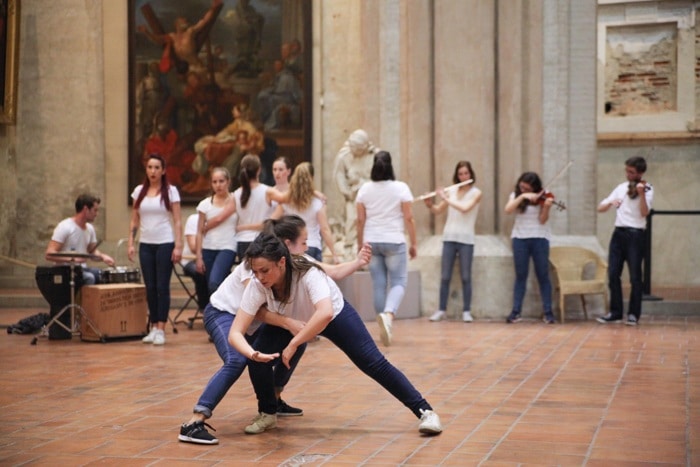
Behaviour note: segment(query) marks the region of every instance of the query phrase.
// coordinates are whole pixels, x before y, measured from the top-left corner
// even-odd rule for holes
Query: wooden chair
[[[585,318],[588,319],[584,294],[602,294],[605,302],[605,310],[607,310],[607,263],[594,252],[585,248],[577,247],[561,246],[563,247],[551,247],[549,261],[554,273],[555,286],[559,291],[560,296],[559,300],[561,323],[565,322],[565,296],[574,294],[580,295]],[[591,271],[589,265],[595,266],[595,272]]]

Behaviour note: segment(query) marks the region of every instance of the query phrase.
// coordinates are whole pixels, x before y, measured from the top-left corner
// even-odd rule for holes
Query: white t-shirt
[[[475,236],[475,225],[478,213],[480,203],[477,203],[470,211],[463,213],[457,209],[449,205],[447,211],[447,217],[443,233],[443,241],[450,241],[465,244],[474,244]],[[462,197],[458,197],[458,192],[459,188],[452,188],[446,193],[450,199],[454,200],[461,204],[466,203],[478,196],[481,192],[478,188],[472,187]]]
[[[96,233],[92,224],[87,223],[85,230],[76,224],[72,217],[62,220],[55,228],[52,235],[51,240],[62,244],[60,252],[68,252],[73,251],[77,253],[87,253],[89,244],[97,243]]]
[[[193,260],[191,257],[194,256],[194,253],[189,246],[186,236],[196,236],[198,227],[198,214],[191,214],[187,219],[185,224],[184,233],[184,242],[182,255],[183,259],[179,262],[183,267]]]
[[[218,309],[235,315],[239,307],[246,288],[245,282],[253,277],[252,271],[246,268],[246,263],[239,263],[220,285],[216,291],[210,295],[210,301],[211,305]]]
[[[318,221],[318,213],[323,207],[323,201],[316,197],[313,197],[311,203],[307,209],[303,211],[299,211],[288,203],[282,204],[284,213],[290,215],[296,215],[300,217],[305,221],[308,235],[307,242],[307,246],[310,247],[322,248],[322,240],[320,230],[320,225]]]
[[[639,208],[640,198],[631,199],[628,195],[628,182],[624,182],[617,186],[600,204],[607,204],[612,202],[617,199],[621,199],[622,203],[616,211],[615,227],[629,227],[641,229],[646,229],[646,217],[642,217]],[[648,208],[651,209],[653,198],[653,187],[647,183],[648,190],[645,192],[645,196]]]
[[[172,223],[172,217],[171,212],[166,209],[165,205],[162,201],[160,193],[154,197],[145,196],[142,201],[139,207],[140,223],[140,242],[148,244],[158,244],[171,243],[175,241]],[[180,202],[180,196],[176,187],[169,185],[169,196],[171,205]],[[144,185],[139,185],[133,191],[131,195],[132,199],[136,200]]]
[[[242,206],[241,201],[242,188],[235,189],[234,193],[236,204],[236,211],[238,215],[238,225],[259,224],[270,217],[272,213],[272,207],[266,202],[266,195],[267,191],[270,187],[262,183],[250,191],[251,195],[244,209]],[[260,231],[250,230],[241,230],[236,232],[236,241],[241,242],[252,242],[258,235]]]
[[[401,181],[387,180],[378,182],[370,181],[362,185],[357,193],[356,203],[365,205],[366,217],[364,232],[364,242],[393,243],[397,244],[406,242],[404,232],[405,228],[402,207],[402,202],[412,202],[413,196],[407,184]]]
[[[246,282],[253,277],[253,273],[249,270],[245,262],[237,265],[210,297],[210,304],[215,308],[223,312],[229,313],[235,316],[240,306],[240,303],[246,289]],[[257,330],[262,323],[255,319],[246,332],[246,334],[251,335]]]
[[[318,268],[313,267],[300,277],[298,272],[293,273],[291,296],[287,303],[281,303],[275,299],[271,290],[264,287],[254,276],[250,281],[243,295],[240,307],[242,311],[250,315],[255,315],[261,306],[266,304],[269,311],[278,313],[299,320],[307,322],[315,311],[314,305],[324,298],[331,298],[333,313],[333,319],[341,312],[344,306],[344,300],[340,290],[333,280]]]
[[[516,209],[516,214],[511,236],[511,238],[518,238],[522,239],[529,238],[544,238],[550,241],[551,235],[549,223],[541,224],[539,220],[540,206],[529,204],[523,213]],[[510,200],[515,199],[515,193],[510,193]]]
[[[236,247],[236,238],[235,240],[236,231],[235,227],[236,223],[236,217],[232,214],[216,227],[206,232],[203,238],[202,245],[202,249],[215,250],[228,250],[235,251]],[[213,205],[211,197],[207,197],[200,202],[197,207],[197,212],[204,214],[207,220],[217,216],[225,208],[222,206],[218,207]]]

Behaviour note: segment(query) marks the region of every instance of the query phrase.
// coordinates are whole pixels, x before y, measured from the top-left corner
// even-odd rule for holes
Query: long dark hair
[[[263,258],[276,263],[285,257],[285,280],[284,289],[281,295],[274,297],[282,303],[287,303],[291,297],[291,291],[294,272],[298,272],[301,276],[316,265],[302,256],[292,256],[283,241],[273,234],[262,232],[256,238],[250,245],[246,251],[245,256],[246,265],[249,270],[252,270],[252,260],[258,258]]]
[[[520,183],[522,182],[526,183],[531,186],[533,193],[538,193],[542,191],[542,182],[538,174],[534,172],[524,172],[518,179],[515,186],[515,196],[516,198],[523,193],[520,189]],[[518,209],[521,213],[526,210],[527,206],[531,204],[528,200],[524,200],[518,205]]]
[[[298,239],[301,234],[301,231],[306,225],[305,221],[297,215],[285,215],[277,219],[266,219],[263,223],[262,232],[275,236],[283,240],[287,240],[294,242]]]
[[[370,176],[372,181],[376,181],[395,180],[395,177],[390,153],[386,151],[380,151],[375,154]]]
[[[161,178],[161,185],[160,189],[161,201],[165,206],[166,210],[171,211],[171,203],[169,197],[169,189],[170,185],[167,179],[165,158],[158,154],[148,154],[146,165],[150,159],[154,159],[160,161],[163,171]],[[134,208],[139,209],[141,203],[147,194],[148,190],[150,187],[150,181],[147,174],[146,175],[142,187],[142,189],[134,203]]]
[[[476,181],[476,176],[473,170],[470,161],[462,160],[457,163],[454,171],[453,180],[454,185],[460,182],[458,175],[459,170],[463,167],[467,168],[470,174],[470,178],[474,184]]]
[[[251,181],[256,180],[261,166],[260,158],[256,155],[248,154],[243,157],[240,163],[240,168],[239,181],[242,189],[241,198],[241,204],[244,209],[251,196]]]

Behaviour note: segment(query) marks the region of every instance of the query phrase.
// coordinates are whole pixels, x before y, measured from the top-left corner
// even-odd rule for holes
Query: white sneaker
[[[157,333],[158,329],[154,327],[152,327],[148,335],[147,335],[142,338],[142,342],[148,344],[152,344],[154,341],[155,336]]]
[[[426,434],[433,434],[433,435],[441,433],[443,430],[439,417],[434,411],[430,410],[426,410],[420,409],[421,415],[421,419],[419,426],[419,432]]]
[[[473,322],[473,318],[470,312],[468,311],[464,311],[463,314],[463,321],[466,322]]]
[[[442,321],[440,320],[446,319],[446,312],[441,310],[437,310],[439,311],[435,311],[430,317],[429,320],[433,322]]]
[[[392,336],[391,322],[385,311],[381,313],[377,314],[377,320],[379,327],[380,338],[382,342],[385,346],[391,346]]]
[[[164,331],[162,330],[158,330],[154,337],[153,342],[154,345],[163,345],[165,344],[165,340]]]

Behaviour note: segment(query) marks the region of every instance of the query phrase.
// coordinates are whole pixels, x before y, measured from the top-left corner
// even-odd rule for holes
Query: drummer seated
[[[92,224],[98,213],[101,198],[88,194],[80,194],[75,202],[75,215],[65,219],[58,224],[54,230],[46,250],[45,259],[54,262],[59,265],[68,265],[72,262],[82,268],[83,283],[87,285],[100,283],[101,269],[86,266],[88,259],[103,262],[110,266],[115,266],[114,259],[108,255],[101,252],[97,249],[98,244],[95,230]],[[69,256],[73,253],[77,256]]]

